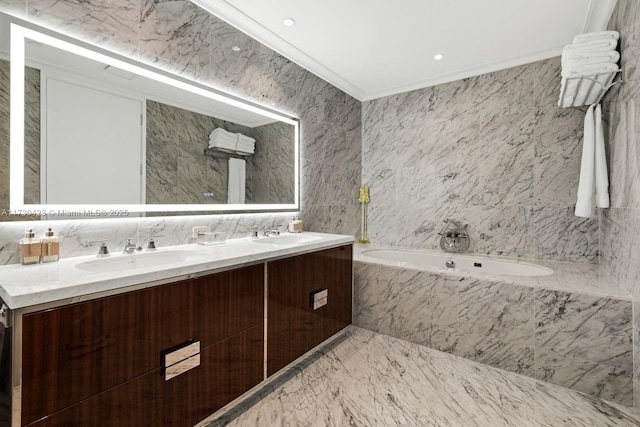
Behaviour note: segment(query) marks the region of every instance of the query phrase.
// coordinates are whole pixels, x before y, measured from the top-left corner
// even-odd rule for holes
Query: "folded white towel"
[[[237,134],[238,142],[255,143],[255,138],[253,138],[239,133]]]
[[[607,167],[606,155],[602,123],[601,105],[599,103],[595,109],[594,117],[595,123],[595,192],[596,196],[595,203],[597,208],[608,208],[610,204],[608,187],[609,187]]]
[[[590,52],[599,52],[597,51],[605,52],[611,50],[615,50],[617,46],[617,40],[613,39],[606,40],[596,40],[588,42],[577,44],[572,44],[566,45],[563,49],[563,51],[579,53]]]
[[[600,64],[617,64],[620,57],[620,54],[616,51],[611,51],[611,55],[602,55],[587,57],[582,57],[570,55],[562,55],[561,60],[563,70],[574,69],[579,69],[586,66],[590,66]]]
[[[575,36],[572,43],[577,44],[587,42],[595,40],[606,39],[604,40],[610,39],[619,40],[619,32],[615,31],[601,31],[595,32],[587,33]]]
[[[236,144],[223,141],[214,141],[210,140],[209,142],[209,146],[210,148],[217,147],[221,147],[225,148],[234,149],[236,148]]]
[[[209,140],[213,140],[228,141],[237,142],[237,138],[236,137],[224,134],[213,134],[209,136]]]
[[[211,132],[210,137],[214,136],[215,135],[224,135],[236,138],[236,134],[228,131],[222,128],[218,127],[219,128],[216,128]]]
[[[620,54],[615,50],[611,49],[593,50],[579,50],[563,49],[562,58],[581,59],[597,58],[603,61],[617,62],[620,58]]]
[[[595,216],[595,203],[594,199],[595,189],[594,182],[595,184],[595,142],[594,105],[590,105],[585,116],[584,127],[584,135],[581,164],[576,206],[575,207],[575,215],[579,217],[591,218]]]
[[[574,69],[562,70],[561,75],[563,77],[572,77],[589,76],[593,76],[599,74],[603,74],[615,72],[621,68],[616,64],[609,63],[607,64],[597,64],[579,67],[580,68]]]

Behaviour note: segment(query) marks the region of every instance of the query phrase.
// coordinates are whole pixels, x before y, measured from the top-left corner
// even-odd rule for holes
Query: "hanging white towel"
[[[585,115],[583,147],[578,191],[575,212],[575,216],[590,218],[594,217],[596,212],[595,208],[608,208],[610,205],[608,189],[608,175],[602,123],[601,105],[591,105]]]
[[[609,195],[608,186],[609,188],[607,165],[602,122],[601,106],[599,103],[595,109],[595,165],[595,177],[596,207],[601,208],[607,208],[610,206],[609,201]]]
[[[245,191],[246,169],[245,161],[241,159],[229,158],[229,162],[228,167],[229,167],[228,182],[228,197],[227,204],[245,204]]]
[[[590,105],[585,116],[584,127],[584,135],[580,174],[576,205],[575,208],[575,215],[579,217],[591,218],[595,216],[595,202],[594,198],[595,192],[595,169],[595,138],[594,105]]]

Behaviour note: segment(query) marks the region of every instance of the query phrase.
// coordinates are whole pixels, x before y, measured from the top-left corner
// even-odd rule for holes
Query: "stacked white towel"
[[[611,83],[615,74],[619,69],[618,63],[620,56],[616,49],[619,37],[619,33],[615,31],[603,31],[584,34],[575,37],[572,44],[565,46],[562,53],[562,70],[561,93],[558,105],[562,107],[590,105],[598,101],[602,92],[601,89]],[[595,80],[601,84],[593,83],[592,80],[585,79],[581,81],[580,76]]]
[[[255,139],[239,133],[237,135],[238,140],[237,141],[237,150],[242,153],[253,154],[255,150]]]
[[[209,148],[215,148],[224,151],[245,155],[253,154],[255,150],[255,139],[239,133],[233,133],[221,128],[216,128],[211,133],[209,137]]]
[[[209,137],[209,148],[216,148],[221,149],[225,151],[235,151],[237,142],[237,138],[236,134],[229,132],[224,129],[220,128],[215,128],[211,133]]]

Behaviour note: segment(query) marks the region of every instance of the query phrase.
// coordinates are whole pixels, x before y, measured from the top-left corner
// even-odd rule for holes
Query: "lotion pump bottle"
[[[300,219],[298,215],[297,214],[289,224],[289,232],[294,233],[298,233],[303,231],[303,223]]]
[[[40,240],[36,238],[33,229],[28,229],[24,238],[20,239],[19,244],[19,257],[20,263],[24,265],[35,264],[40,262],[41,250],[41,245]]]
[[[59,260],[59,252],[60,246],[59,241],[59,237],[55,235],[50,227],[41,240],[42,246],[42,262],[54,262]]]

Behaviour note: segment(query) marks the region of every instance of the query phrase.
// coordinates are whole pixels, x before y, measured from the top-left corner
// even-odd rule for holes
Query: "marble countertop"
[[[304,232],[299,235],[318,237],[315,241],[293,244],[281,244],[277,245],[266,243],[259,244],[248,238],[227,240],[224,244],[209,246],[194,244],[158,248],[158,252],[181,250],[197,251],[208,255],[196,261],[184,261],[133,270],[101,273],[88,272],[77,268],[78,264],[99,259],[94,255],[61,259],[57,262],[32,265],[14,264],[0,267],[0,297],[10,309],[15,309],[99,293],[175,277],[238,266],[334,247],[355,242],[353,236],[321,233]],[[105,260],[111,260],[117,257],[135,257],[136,255],[115,254]]]
[[[476,255],[480,258],[513,262],[520,262],[538,265],[552,269],[554,274],[543,276],[516,276],[500,275],[472,272],[463,272],[444,268],[436,268],[428,270],[437,273],[474,277],[522,286],[536,287],[565,292],[576,292],[589,295],[610,297],[623,300],[631,300],[631,295],[623,289],[597,264],[591,264],[516,258],[482,255]],[[422,252],[437,253],[432,251],[421,251],[414,249],[406,249],[395,247],[384,247],[367,244],[355,244],[354,249],[354,261],[383,264],[392,266],[394,262],[385,262],[375,261],[362,255],[362,251],[380,249],[405,250],[412,252]],[[453,254],[454,256],[461,255],[467,257],[477,254]],[[417,269],[408,265],[401,268]]]

